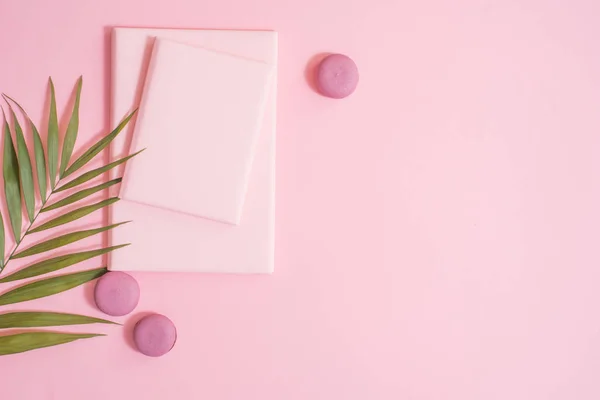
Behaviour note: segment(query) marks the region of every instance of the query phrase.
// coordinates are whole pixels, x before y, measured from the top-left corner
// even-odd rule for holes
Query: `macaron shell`
[[[139,302],[140,294],[140,290],[138,282],[130,275],[123,272],[116,271],[114,272],[109,272],[100,278],[95,286],[94,296],[96,304],[100,310],[109,315],[114,316],[122,316],[128,314],[133,311]]]
[[[176,327],[170,319],[163,315],[159,314],[152,314],[141,319],[136,325],[134,329],[134,341],[139,351],[143,354],[152,357],[159,357],[169,352],[174,347],[177,337]]]
[[[338,99],[345,98],[354,92],[358,84],[359,78],[358,68],[353,60],[347,56],[340,54],[331,54],[322,60],[318,67],[317,74],[317,85],[320,93],[328,97]]]

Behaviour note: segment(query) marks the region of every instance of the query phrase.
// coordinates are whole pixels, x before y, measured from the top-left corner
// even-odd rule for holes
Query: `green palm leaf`
[[[96,156],[100,152],[119,134],[128,123],[137,111],[138,110],[134,110],[109,134],[96,143],[81,156],[67,169],[63,175],[63,177],[67,177],[72,173],[79,169]]]
[[[54,332],[28,332],[4,336],[0,336],[0,356],[25,352],[32,350],[68,343],[77,340],[90,338],[100,336],[106,336],[102,334],[78,334]]]
[[[97,234],[103,232],[107,231],[121,225],[128,223],[129,221],[94,229],[74,232],[57,237],[40,243],[26,249],[12,256],[12,259],[17,259],[37,254],[58,248],[75,242]]]
[[[59,174],[62,179],[71,157],[77,137],[79,125],[79,109],[82,84],[82,77],[80,77],[77,82],[76,89],[76,96],[70,120],[66,132],[63,144]]]
[[[4,283],[13,281],[20,280],[42,275],[62,269],[81,262],[110,252],[114,250],[128,246],[130,244],[124,244],[100,249],[96,250],[74,253],[52,258],[38,262],[17,271],[12,274],[0,279],[0,283]]]
[[[15,143],[3,108],[4,123],[3,127],[4,137],[3,166],[5,197],[11,227],[17,245],[8,256],[4,256],[5,246],[4,220],[0,214],[0,273],[10,260],[46,253],[111,229],[128,222],[114,224],[94,229],[76,231],[47,239],[23,250],[20,247],[24,238],[33,233],[44,231],[69,223],[110,205],[119,200],[115,197],[79,207],[52,219],[36,227],[32,227],[41,213],[74,204],[121,182],[119,178],[83,189],[45,207],[55,193],[79,186],[125,162],[141,152],[133,154],[82,174],[64,185],[62,180],[85,167],[90,161],[107,147],[132,119],[136,111],[126,116],[122,122],[107,135],[94,144],[71,164],[71,159],[78,133],[82,80],[80,76],[75,87],[75,100],[65,135],[59,160],[59,132],[54,83],[49,78],[50,106],[48,120],[47,153],[44,154],[43,141],[37,128],[20,104],[8,96],[3,95],[8,104],[14,123]],[[102,276],[108,269],[102,268],[48,277],[10,289],[0,295],[0,306],[42,298],[63,292]],[[61,256],[45,257],[1,279],[0,283],[11,282],[48,274],[129,245],[124,244],[87,251],[75,252]],[[82,315],[50,312],[13,312],[0,315],[0,328],[23,328],[112,322]],[[0,355],[11,354],[70,342],[74,340],[99,336],[95,334],[72,334],[39,331],[0,337]],[[11,104],[18,107],[31,126],[35,171],[20,122]],[[34,176],[37,176],[41,207],[36,211],[36,194]],[[23,208],[26,209],[30,223],[22,233]],[[48,196],[48,185],[52,189]]]
[[[115,324],[114,322],[103,319],[74,314],[49,312],[13,312],[0,315],[0,329],[41,327],[56,326],[77,325],[98,323]]]
[[[47,144],[48,146],[48,162],[49,176],[51,189],[55,189],[57,171],[58,159],[59,133],[55,94],[55,89],[51,78],[49,79],[50,93],[50,106],[49,115]]]
[[[5,260],[4,261],[5,245],[5,232],[3,218],[1,212],[0,214],[0,271],[1,273],[4,268]]]
[[[42,202],[46,201],[47,189],[46,162],[45,159],[43,146],[40,135],[35,125],[31,121],[31,127],[33,136],[34,146],[34,152],[36,163],[36,170],[38,182],[38,186]]]
[[[13,102],[18,107],[29,122],[32,132],[34,147],[34,152],[36,163],[36,169],[38,180],[38,184],[40,195],[43,202],[46,198],[47,187],[46,182],[46,164],[42,142],[39,132],[33,122],[19,103],[9,96],[3,93],[4,98]]]
[[[40,212],[45,212],[60,208],[78,201],[89,196],[109,187],[121,182],[123,178],[118,178],[113,180],[112,180],[93,187],[88,189],[84,189],[53,204],[42,208]]]
[[[85,173],[76,178],[64,185],[55,190],[55,192],[60,192],[72,188],[88,181],[100,175],[121,164],[125,162],[145,150],[146,149],[142,149],[142,150],[101,167]]]
[[[19,243],[21,239],[22,213],[21,198],[21,193],[19,181],[19,166],[16,153],[14,148],[8,123],[3,108],[2,110],[4,121],[4,144],[3,165],[4,187],[8,211],[13,233],[16,243]]]
[[[121,199],[114,197],[91,205],[82,207],[60,216],[47,222],[36,228],[29,231],[29,233],[34,233],[42,231],[59,226],[63,225],[76,220],[85,216],[95,211],[105,207],[114,203]]]
[[[12,115],[15,131],[19,168],[19,172],[23,196],[25,203],[28,216],[30,221],[32,221],[34,217],[35,205],[35,191],[34,187],[32,166],[28,150],[22,130],[16,115],[9,104],[10,111]]]
[[[68,290],[100,277],[109,271],[105,267],[79,272],[44,279],[23,285],[8,291],[0,295],[0,306],[28,301],[53,295]]]

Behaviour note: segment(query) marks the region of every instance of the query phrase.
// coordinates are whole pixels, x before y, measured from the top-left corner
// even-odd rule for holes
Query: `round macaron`
[[[157,314],[151,314],[141,319],[134,328],[134,341],[139,351],[145,355],[152,357],[159,357],[169,352],[174,347],[177,337],[176,327],[170,319],[163,315]]]
[[[99,279],[96,285],[94,295],[96,304],[100,310],[109,315],[114,316],[122,316],[128,314],[134,310],[138,303],[140,295],[140,290],[138,282],[130,275],[123,272],[116,272],[108,272]]]
[[[324,58],[319,65],[316,75],[316,80],[319,91],[325,96],[337,99],[345,98],[354,92],[358,84],[359,78],[358,68],[353,60],[346,55],[338,54],[331,54]]]

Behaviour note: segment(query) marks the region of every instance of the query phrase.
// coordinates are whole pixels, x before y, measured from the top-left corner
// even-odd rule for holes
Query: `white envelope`
[[[275,76],[268,96],[260,131],[257,140],[239,225],[235,226],[154,206],[123,200],[112,205],[111,218],[113,222],[128,220],[134,221],[111,231],[111,243],[133,243],[111,254],[110,265],[112,270],[133,271],[183,271],[237,273],[269,273],[273,272],[274,248],[275,123],[276,85]],[[113,33],[111,124],[115,127],[123,117],[139,104],[154,40],[158,37],[188,45],[206,48],[266,63],[272,65],[276,73],[277,51],[277,33],[268,31],[177,30],[123,28],[116,28]],[[114,140],[110,159],[115,160],[129,154],[132,132],[131,127]],[[113,177],[121,176],[124,168],[114,169]],[[161,162],[168,162],[168,155],[162,154]],[[156,190],[162,190],[158,183]],[[137,156],[145,157],[145,152]]]

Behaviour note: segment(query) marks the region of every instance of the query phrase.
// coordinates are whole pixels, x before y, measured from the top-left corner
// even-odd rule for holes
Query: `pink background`
[[[600,7],[597,1],[519,0],[498,1],[286,0],[102,0],[0,0],[0,89],[19,99],[37,122],[42,118],[47,75],[55,77],[59,106],[63,110],[77,75],[84,74],[80,147],[107,128],[109,83],[108,34],[110,26],[276,29],[280,34],[276,273],[271,276],[136,274],[142,288],[142,302],[123,327],[77,327],[70,331],[104,331],[110,336],[0,359],[0,396],[4,399],[287,399],[551,400],[600,398],[599,246],[600,206],[600,55],[597,44]],[[317,96],[306,82],[305,67],[313,55],[331,51],[347,53],[356,60],[362,75],[356,94],[338,102]],[[180,339],[172,352],[159,360],[143,357],[132,349],[126,335],[134,322],[146,311],[162,312],[176,321]],[[101,316],[90,303],[91,285],[18,308],[63,310]],[[99,266],[97,259],[77,268]],[[100,214],[85,221],[100,222]]]

